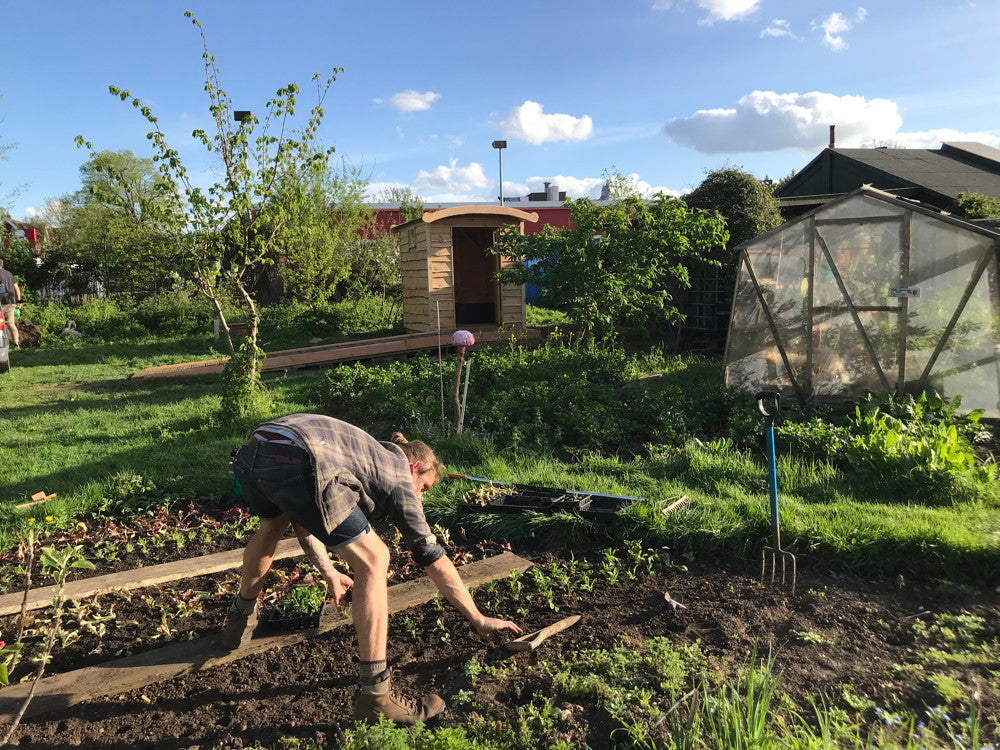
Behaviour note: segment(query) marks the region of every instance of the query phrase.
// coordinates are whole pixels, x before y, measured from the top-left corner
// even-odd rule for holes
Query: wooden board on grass
[[[317,366],[360,360],[391,354],[398,354],[436,348],[439,340],[438,334],[434,332],[406,334],[271,352],[267,354],[262,365],[262,371],[266,372]],[[132,378],[147,378],[215,374],[221,372],[227,359],[214,359],[147,368],[131,375]],[[478,341],[493,342],[505,339],[495,329],[476,333]],[[536,340],[540,338],[540,332],[536,329],[524,329],[517,334],[527,339]],[[441,343],[445,346],[450,346],[450,332],[442,332]]]
[[[100,576],[68,582],[65,588],[67,598],[73,600],[84,599],[91,596],[119,591],[126,591],[176,580],[210,574],[242,566],[243,548],[233,550]],[[55,585],[30,590],[26,607],[28,611],[39,609],[50,605],[56,590]],[[20,613],[24,592],[15,592],[0,596],[0,616]],[[297,539],[281,539],[276,549],[274,559],[278,560],[303,554]]]
[[[134,656],[116,659],[97,666],[85,668],[45,678],[39,682],[25,716],[30,717],[60,710],[94,698],[121,694],[192,672],[224,665],[242,658],[306,641],[318,634],[350,624],[352,620],[341,618],[335,611],[323,621],[318,629],[257,638],[236,651],[226,651],[218,643],[219,635],[192,641],[180,642]],[[461,577],[471,587],[507,576],[511,570],[525,571],[533,564],[509,552],[460,567]],[[393,613],[428,602],[437,591],[432,581],[424,577],[389,587],[389,613]],[[29,681],[0,689],[0,726],[13,719],[31,688]]]

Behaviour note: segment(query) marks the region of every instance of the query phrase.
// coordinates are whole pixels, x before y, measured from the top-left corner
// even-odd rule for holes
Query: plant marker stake
[[[471,356],[466,360],[465,371],[465,376],[458,429],[458,433],[462,433],[464,425],[464,420],[466,412],[467,397],[468,393],[470,371],[471,371]]]
[[[464,365],[466,348],[475,343],[475,337],[472,332],[465,330],[456,330],[451,337],[451,342],[457,349],[457,362],[455,374],[454,387],[455,427],[457,433],[461,433],[462,405],[460,399],[460,392],[462,369]]]
[[[438,347],[439,376],[440,384],[441,429],[443,433],[445,429],[444,394],[443,365],[442,355],[441,336],[440,307],[440,301],[436,300],[437,319]]]
[[[767,444],[769,457],[770,479],[769,485],[770,493],[770,507],[772,538],[772,545],[763,547],[762,554],[761,578],[763,582],[767,568],[768,555],[770,557],[771,583],[774,584],[779,557],[781,564],[781,583],[785,584],[787,563],[791,563],[791,592],[794,596],[797,573],[797,566],[795,554],[781,548],[779,517],[776,454],[774,434],[774,424],[780,408],[780,393],[774,390],[762,390],[756,396],[758,410],[765,418]],[[773,411],[769,411],[765,402],[773,402]]]
[[[449,473],[448,477],[452,479],[462,479],[495,485],[504,486],[514,486],[507,482],[457,473]],[[568,494],[582,495],[587,496],[599,494],[603,497],[616,499],[639,500],[646,500],[647,498],[637,496],[617,495],[608,495],[601,493],[588,492],[566,489],[562,489],[558,491]]]

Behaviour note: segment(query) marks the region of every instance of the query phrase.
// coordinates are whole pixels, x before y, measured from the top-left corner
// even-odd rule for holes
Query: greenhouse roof
[[[914,211],[989,237],[1000,239],[1000,230],[991,228],[981,221],[974,222],[942,212],[926,205],[910,200],[898,197],[888,192],[874,188],[869,185],[865,185],[857,189],[819,206],[739,245],[735,249],[741,249],[760,240],[778,232],[819,212],[828,210],[839,203],[846,201],[858,195],[864,195],[883,200],[903,208]]]

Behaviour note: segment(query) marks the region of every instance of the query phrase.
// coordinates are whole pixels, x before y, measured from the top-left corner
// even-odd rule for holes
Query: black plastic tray
[[[471,511],[501,513],[539,512],[543,513],[572,512],[588,518],[608,518],[617,515],[635,501],[645,499],[580,492],[570,492],[549,488],[527,485],[510,485],[515,491],[509,494],[498,497],[486,504],[470,503],[463,503],[462,508]]]
[[[289,631],[309,629],[318,627],[327,607],[325,602],[320,611],[309,615],[283,616],[277,608],[271,608],[263,621],[266,628],[273,631]]]

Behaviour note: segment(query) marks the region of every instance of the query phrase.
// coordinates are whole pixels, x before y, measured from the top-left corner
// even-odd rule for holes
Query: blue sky
[[[197,31],[182,14],[191,9],[203,23],[226,88],[239,108],[259,110],[278,87],[297,80],[305,91],[313,73],[345,68],[330,94],[321,139],[370,177],[373,194],[383,185],[408,185],[430,202],[496,200],[499,161],[492,140],[508,140],[503,156],[504,194],[516,196],[552,180],[573,197],[599,194],[603,171],[614,166],[644,189],[680,193],[697,185],[708,170],[731,164],[775,179],[804,166],[827,141],[829,124],[837,124],[838,146],[882,144],[934,148],[943,140],[977,140],[1000,147],[1000,79],[995,66],[1000,0],[863,0],[861,4],[827,0],[541,0],[519,4],[452,0],[430,3],[372,2],[140,1],[5,0],[0,89],[0,143],[13,145],[0,165],[0,197],[23,185],[9,205],[13,216],[23,219],[79,186],[78,168],[88,155],[73,144],[80,133],[99,149],[128,149],[149,157],[145,123],[132,108],[106,93],[109,83],[128,88],[150,105],[197,179],[208,182],[217,167],[189,135],[193,128],[209,126]]]

